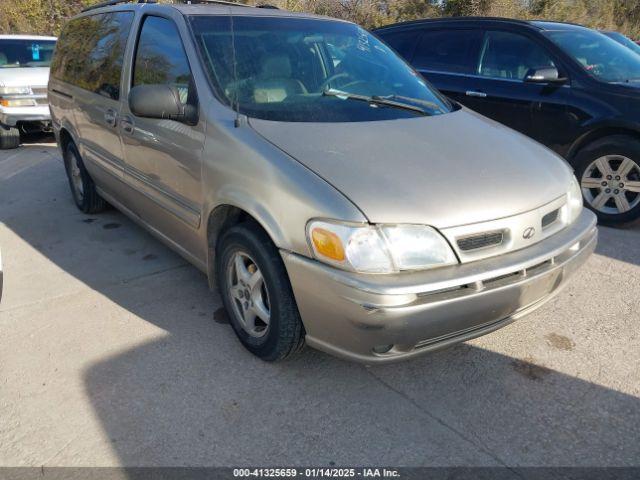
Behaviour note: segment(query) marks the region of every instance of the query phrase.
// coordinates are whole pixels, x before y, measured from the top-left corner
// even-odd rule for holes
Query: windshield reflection
[[[197,42],[213,83],[222,100],[249,116],[269,120],[307,122],[328,122],[371,121],[415,117],[417,113],[428,115],[440,115],[451,111],[452,107],[447,100],[383,43],[360,27],[346,22],[312,19],[251,17],[193,16],[191,20]],[[335,96],[329,92],[343,92]],[[356,102],[344,100],[364,100]]]

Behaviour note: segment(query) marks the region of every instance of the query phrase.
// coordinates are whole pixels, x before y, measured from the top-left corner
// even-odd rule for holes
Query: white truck
[[[20,132],[26,133],[51,130],[51,119],[47,96],[47,88],[49,77],[49,68],[57,38],[53,37],[18,35],[0,35],[0,149],[18,148],[20,141]]]

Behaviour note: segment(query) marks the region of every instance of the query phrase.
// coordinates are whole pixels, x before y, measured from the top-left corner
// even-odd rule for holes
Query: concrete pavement
[[[373,368],[347,363],[309,349],[293,360],[273,365],[260,362],[243,349],[218,311],[220,300],[208,290],[205,276],[116,211],[93,216],[82,215],[72,203],[58,150],[51,144],[31,144],[14,151],[0,151],[0,240],[5,270],[5,290],[0,310],[0,466],[66,466],[399,465],[407,466],[508,465],[598,466],[640,465],[640,224],[617,230],[602,228],[599,251],[558,297],[532,315],[486,337],[406,363]]]

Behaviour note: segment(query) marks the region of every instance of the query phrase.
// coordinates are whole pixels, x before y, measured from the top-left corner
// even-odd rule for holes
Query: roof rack
[[[267,4],[260,4],[255,6],[249,5],[243,3],[225,0],[175,0],[176,3],[193,4],[212,4],[253,8],[278,9],[276,6]],[[107,0],[85,8],[81,12],[85,12],[105,7],[126,3],[155,4],[159,2],[156,0]]]

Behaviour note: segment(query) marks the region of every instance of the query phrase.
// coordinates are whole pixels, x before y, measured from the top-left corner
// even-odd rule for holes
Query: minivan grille
[[[486,248],[498,246],[502,244],[504,240],[504,231],[498,231],[496,232],[487,232],[458,239],[457,242],[458,246],[461,250],[466,252]]]
[[[549,226],[557,221],[559,216],[559,209],[546,214],[542,219],[542,227],[543,229]]]

